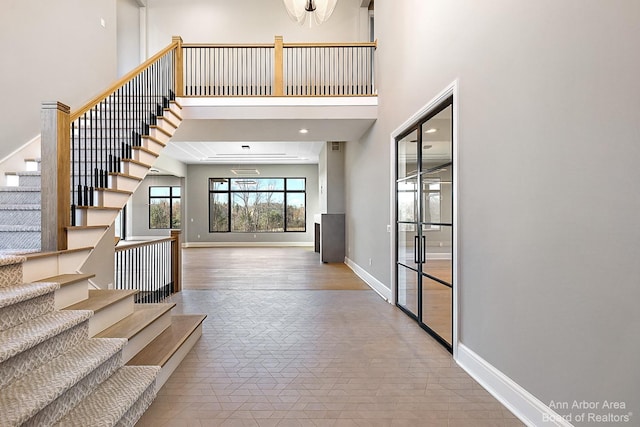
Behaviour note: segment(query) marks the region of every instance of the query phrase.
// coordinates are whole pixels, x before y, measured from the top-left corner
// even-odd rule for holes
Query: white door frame
[[[458,172],[459,168],[458,147],[458,106],[459,102],[458,87],[458,80],[455,80],[392,132],[390,136],[390,151],[391,173],[391,195],[390,200],[391,236],[390,240],[391,258],[391,296],[390,301],[394,306],[396,302],[396,261],[395,257],[396,249],[396,172],[397,163],[395,146],[397,137],[449,97],[453,95],[453,127],[452,131],[453,169],[453,287],[452,291],[453,297],[453,330],[452,338],[453,358],[457,359],[459,336],[459,304],[458,291],[460,284],[459,277],[458,251],[459,247],[458,204],[459,195],[458,188]]]

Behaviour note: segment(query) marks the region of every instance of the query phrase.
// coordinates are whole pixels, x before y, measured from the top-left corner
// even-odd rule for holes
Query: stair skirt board
[[[87,299],[88,297],[89,283],[88,279],[60,287],[55,293],[55,309],[60,310]]]
[[[53,423],[85,397],[100,383],[110,376],[121,364],[121,351],[126,343],[126,339],[96,339],[84,341],[65,353],[65,357],[55,358],[24,376],[15,380],[2,390],[0,397],[0,426],[26,425],[47,425]]]
[[[7,360],[0,364],[0,387],[4,387],[15,379],[24,376],[31,370],[35,369],[50,360],[61,355],[65,352],[79,344],[88,337],[88,320],[59,334],[54,338],[43,342],[38,345]]]
[[[143,367],[122,367],[96,389],[95,393],[89,396],[73,409],[59,422],[59,426],[77,426],[81,427],[102,426],[133,426],[141,417],[155,398],[155,379],[159,368],[147,366]]]

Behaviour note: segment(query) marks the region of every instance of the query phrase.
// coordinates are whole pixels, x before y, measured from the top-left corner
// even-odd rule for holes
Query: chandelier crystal
[[[337,0],[283,0],[288,13],[292,20],[296,21],[301,26],[307,25],[310,27],[314,25],[320,25],[329,19],[335,8]]]

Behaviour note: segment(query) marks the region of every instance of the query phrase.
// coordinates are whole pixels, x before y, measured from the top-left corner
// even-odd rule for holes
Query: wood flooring
[[[319,254],[311,248],[291,247],[244,247],[240,248],[228,247],[218,247],[214,248],[187,248],[183,250],[183,290],[207,289],[216,290],[370,290],[368,286],[354,274],[350,268],[341,263],[321,263]]]

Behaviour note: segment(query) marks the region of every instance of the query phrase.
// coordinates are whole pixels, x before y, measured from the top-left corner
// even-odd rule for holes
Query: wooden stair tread
[[[106,188],[97,187],[99,188],[95,188],[95,191],[110,192],[114,193],[118,193],[129,194],[129,195],[134,194],[130,191],[118,189]]]
[[[138,290],[89,290],[89,298],[85,300],[65,308],[68,310],[91,310],[95,312],[99,311],[111,305],[138,293]]]
[[[155,156],[153,157],[158,157],[158,154],[142,146],[134,146],[130,148],[135,151],[143,151],[149,154]]]
[[[159,131],[169,137],[173,136],[169,133],[169,132],[162,128],[156,125],[152,125],[148,127],[151,129],[155,129]]]
[[[92,251],[94,247],[84,247],[78,248],[63,250],[46,252],[35,252],[22,254],[28,259],[26,260],[33,259],[53,257],[63,254],[68,253],[73,253],[87,251]]]
[[[94,338],[110,338],[115,337],[131,339],[149,325],[164,314],[170,311],[177,304],[173,303],[162,303],[158,304],[135,304],[133,313],[100,333],[94,336]]]
[[[83,274],[80,273],[76,274],[63,274],[50,277],[37,281],[40,282],[44,282],[57,283],[62,287],[74,284],[79,282],[85,280],[95,277],[95,274]]]
[[[91,210],[120,210],[122,209],[117,207],[101,206],[76,206],[76,209]]]
[[[127,365],[143,365],[164,366],[180,347],[198,327],[205,319],[207,315],[176,315],[172,317],[172,325],[163,332],[128,362]]]
[[[112,176],[120,176],[131,179],[139,181],[142,181],[142,178],[141,178],[131,175],[119,172],[109,172],[109,175]]]
[[[103,229],[105,230],[110,227],[107,225],[93,225],[89,226],[68,226],[64,228],[67,230],[80,230],[99,229]]]
[[[151,140],[160,145],[164,147],[166,147],[166,144],[154,137],[149,135],[142,135],[141,138],[143,139],[147,139]]]
[[[153,167],[152,166],[142,162],[132,159],[131,159],[124,158],[120,160],[125,163],[130,163],[139,165],[143,167],[149,168]]]

